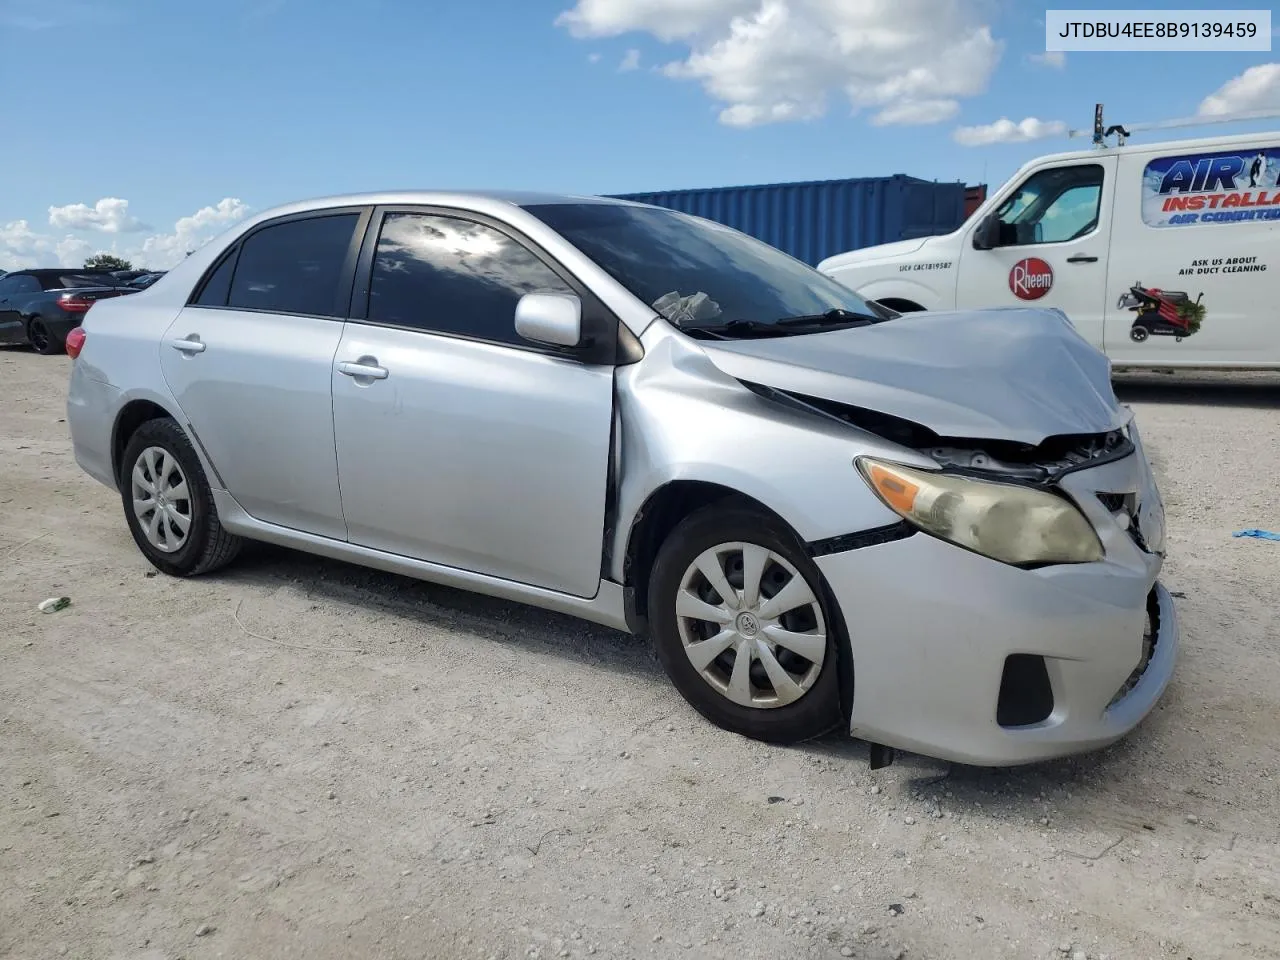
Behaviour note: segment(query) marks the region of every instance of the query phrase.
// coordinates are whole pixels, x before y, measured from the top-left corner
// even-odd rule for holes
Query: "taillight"
[[[65,347],[67,355],[72,359],[77,359],[83,348],[86,338],[86,331],[81,327],[74,327],[67,335],[65,341]]]
[[[96,301],[77,296],[64,296],[58,302],[59,306],[65,311],[73,313],[85,313],[92,305]]]

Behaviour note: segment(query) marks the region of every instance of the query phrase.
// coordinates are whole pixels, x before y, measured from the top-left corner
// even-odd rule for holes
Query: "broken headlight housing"
[[[855,461],[860,473],[879,498],[892,510],[921,531],[996,560],[1016,566],[1093,562],[1104,558],[1103,546],[1091,524],[1071,502],[1044,490],[912,468],[862,456]]]

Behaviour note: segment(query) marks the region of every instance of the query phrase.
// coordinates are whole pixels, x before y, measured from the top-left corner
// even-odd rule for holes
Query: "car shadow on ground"
[[[480,643],[495,643],[611,671],[668,689],[673,708],[685,708],[683,701],[667,680],[647,640],[543,609],[261,543],[250,543],[235,565],[214,576],[225,582],[269,589],[290,585],[312,598],[363,612],[381,612],[422,624],[424,629],[446,628],[468,635]],[[1102,782],[1121,777],[1133,761],[1125,758],[1133,748],[1132,736],[1109,748],[1088,755],[1017,767],[987,768],[956,764],[899,751],[889,773],[905,779],[909,791],[928,796],[948,789],[947,805],[952,809],[978,813],[1015,815],[1030,808],[1028,797],[1077,789],[1090,779]],[[777,748],[831,761],[845,767],[865,769],[870,759],[870,743],[849,737],[840,727],[818,739],[794,746]],[[691,707],[689,717],[700,722]]]
[[[445,628],[467,634],[480,642],[495,643],[548,654],[659,684],[667,682],[649,644],[640,638],[570,616],[535,607],[262,543],[250,543],[235,564],[218,575],[227,582],[273,587],[291,583],[311,597],[365,612],[381,612],[414,621],[430,628]]]
[[[1202,405],[1260,409],[1280,409],[1280,373],[1184,373],[1166,372],[1116,373],[1113,383],[1118,398],[1125,403]]]

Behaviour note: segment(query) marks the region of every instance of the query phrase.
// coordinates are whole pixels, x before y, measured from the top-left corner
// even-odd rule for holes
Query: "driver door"
[[[1111,235],[1112,206],[1117,158],[1105,156],[1058,164],[1031,172],[999,202],[991,215],[999,224],[988,237],[994,246],[982,250],[985,217],[970,226],[962,244],[955,301],[959,309],[1005,306],[1054,307],[1062,309],[1079,332],[1098,349],[1102,349],[1106,300],[1106,276]]]

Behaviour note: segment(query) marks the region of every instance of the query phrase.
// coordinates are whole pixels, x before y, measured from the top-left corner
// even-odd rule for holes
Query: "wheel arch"
[[[649,583],[658,551],[671,532],[687,517],[697,511],[713,504],[751,508],[766,513],[795,533],[800,543],[805,541],[783,515],[758,499],[723,483],[691,479],[673,479],[653,490],[633,517],[627,537],[623,560],[624,611],[628,627],[637,635],[648,636],[649,629],[647,616]],[[837,599],[820,568],[817,573],[829,607],[835,616],[836,650],[841,706],[847,724],[851,716],[854,688],[854,673],[845,617]]]
[[[886,305],[903,312],[894,302],[913,304],[917,310],[934,310],[944,306],[944,295],[931,287],[917,281],[911,281],[894,278],[872,280],[855,288],[855,292],[860,296]]]
[[[922,305],[908,299],[896,297],[883,297],[874,301],[900,313],[921,312],[925,310]]]
[[[628,622],[636,632],[642,634],[647,631],[644,612],[647,608],[649,582],[654,561],[662,544],[679,523],[694,512],[715,503],[733,504],[751,507],[764,511],[786,524],[786,520],[760,501],[724,484],[704,480],[674,479],[653,490],[632,519],[623,558],[623,585],[626,592]]]
[[[112,429],[110,450],[112,475],[120,487],[123,455],[131,437],[145,422],[156,419],[171,419],[191,437],[191,430],[182,417],[159,398],[149,395],[131,397],[121,407],[115,417]],[[201,446],[193,441],[197,456],[208,473],[210,468]],[[217,476],[215,471],[210,476]]]

